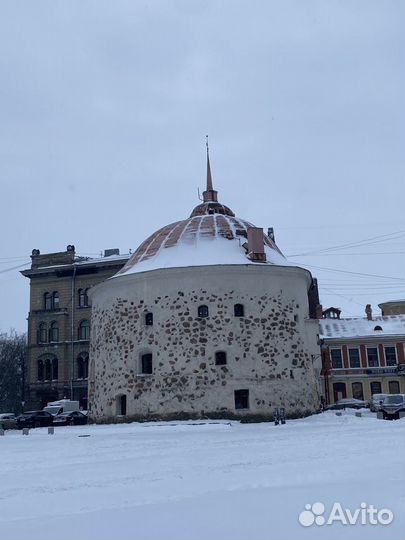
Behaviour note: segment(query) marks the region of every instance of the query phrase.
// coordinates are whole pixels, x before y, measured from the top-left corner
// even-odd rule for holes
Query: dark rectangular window
[[[384,348],[385,352],[386,364],[388,366],[396,366],[397,364],[397,360],[396,351],[395,347],[391,346],[389,346]]]
[[[235,409],[248,409],[249,407],[249,390],[245,389],[241,389],[243,390],[235,390],[234,394],[235,404]]]
[[[226,352],[220,351],[219,351],[215,353],[215,364],[218,365],[226,365],[227,361],[227,357]]]
[[[371,382],[370,385],[371,394],[378,394],[382,393],[381,383],[377,381],[373,381],[375,382]]]
[[[378,351],[377,348],[371,347],[372,348],[367,348],[367,352],[368,366],[371,367],[379,367]]]
[[[332,368],[334,369],[338,369],[343,367],[342,358],[342,354],[341,349],[331,349],[330,354],[331,354]]]
[[[389,381],[389,393],[392,394],[396,394],[400,393],[400,386],[398,381]]]
[[[234,307],[234,316],[237,317],[244,317],[244,306],[241,304],[235,304]]]
[[[360,366],[360,358],[359,349],[355,348],[349,348],[348,350],[349,356],[350,368],[359,368]]]
[[[51,310],[52,308],[52,297],[50,293],[45,293],[44,296],[44,304],[45,310]]]
[[[153,313],[146,313],[145,316],[145,325],[153,325]]]
[[[198,307],[198,317],[201,318],[206,318],[210,315],[209,314],[208,306],[204,305],[202,305]]]
[[[152,353],[148,353],[141,356],[141,370],[142,374],[152,374]]]

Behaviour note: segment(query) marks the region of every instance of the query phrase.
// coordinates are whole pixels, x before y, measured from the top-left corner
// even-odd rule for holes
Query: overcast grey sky
[[[64,250],[72,242],[79,254],[97,254],[105,248],[135,249],[151,232],[168,223],[187,217],[197,202],[197,189],[205,183],[205,135],[209,132],[213,177],[220,201],[230,206],[238,216],[264,227],[274,226],[278,245],[285,254],[308,267],[319,280],[323,305],[342,307],[345,316],[364,316],[364,305],[371,302],[376,311],[378,302],[403,296],[404,60],[404,2],[400,0],[156,0],[0,1],[0,179],[1,183],[0,330],[26,329],[30,283],[15,270],[5,270],[28,262],[33,247],[45,252]],[[359,246],[319,253],[323,249],[383,236]],[[369,277],[345,272],[373,274],[385,277]]]

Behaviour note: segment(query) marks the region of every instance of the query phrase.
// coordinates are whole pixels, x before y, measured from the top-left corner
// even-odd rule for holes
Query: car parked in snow
[[[1,413],[0,416],[0,428],[3,429],[15,429],[17,426],[17,422],[16,415],[13,413]]]
[[[46,426],[51,426],[53,423],[53,417],[51,413],[44,411],[41,410],[37,411],[29,411],[24,413],[17,417],[17,426],[19,430],[26,427],[31,428],[41,427]]]
[[[380,393],[378,394],[373,394],[371,399],[370,402],[370,410],[373,412],[377,412],[381,410],[381,406],[384,400],[388,395],[389,394],[384,394]]]
[[[397,419],[400,417],[400,413],[405,413],[405,394],[393,394],[387,396],[384,401],[381,407],[381,411],[384,419]]]
[[[330,410],[339,410],[349,408],[359,409],[368,407],[368,403],[363,400],[360,400],[352,398],[342,398],[334,403],[334,404],[328,406],[327,409]]]
[[[88,420],[86,415],[79,411],[71,411],[59,414],[53,418],[53,423],[55,426],[78,425],[83,425],[87,424],[87,420]]]

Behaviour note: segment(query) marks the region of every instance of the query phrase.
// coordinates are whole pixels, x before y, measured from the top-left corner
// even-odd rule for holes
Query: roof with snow
[[[397,335],[401,335],[405,337],[405,315],[393,315],[391,316],[384,316],[374,317],[373,320],[361,319],[320,319],[320,338],[339,338],[346,339],[360,337],[373,337]]]
[[[152,270],[166,268],[229,264],[238,265],[255,264],[291,266],[272,239],[263,233],[263,240],[266,262],[256,262],[248,258],[246,246],[249,228],[254,227],[251,223],[236,217],[230,208],[218,202],[217,193],[213,188],[209,156],[207,148],[207,189],[203,193],[203,202],[194,208],[189,218],[168,225],[155,232],[139,246],[125,265],[114,277]]]

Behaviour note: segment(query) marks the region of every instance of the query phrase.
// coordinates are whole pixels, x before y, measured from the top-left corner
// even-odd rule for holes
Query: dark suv
[[[381,406],[381,409],[384,419],[396,419],[400,418],[400,414],[405,412],[405,394],[394,394],[392,395],[388,395],[384,400]]]
[[[25,427],[31,428],[47,426],[51,426],[53,423],[53,416],[48,412],[40,410],[41,411],[29,411],[24,413],[17,417],[17,426],[19,430]]]

